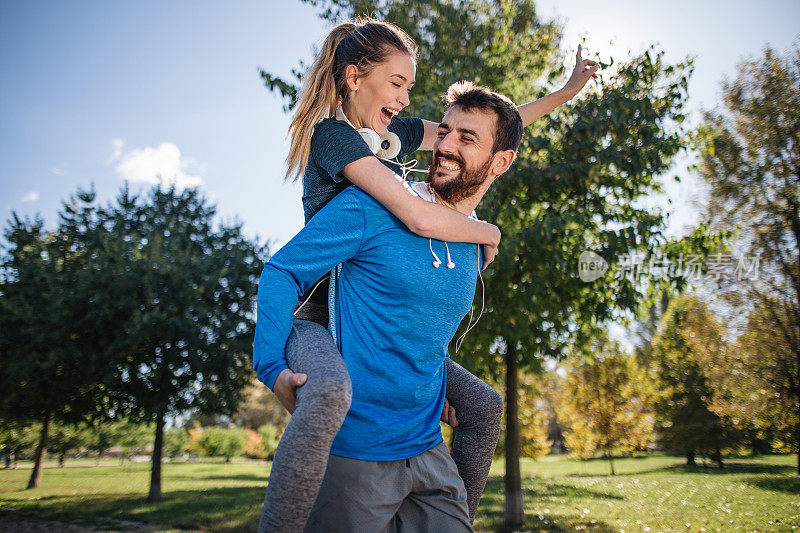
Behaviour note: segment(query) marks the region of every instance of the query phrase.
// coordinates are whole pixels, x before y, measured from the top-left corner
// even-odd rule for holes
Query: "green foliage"
[[[253,303],[264,250],[241,235],[241,224],[213,226],[215,207],[207,202],[195,188],[182,191],[153,188],[147,197],[132,196],[124,189],[114,205],[100,212],[104,255],[99,266],[114,280],[116,305],[123,310],[124,319],[117,326],[115,347],[126,355],[118,362],[120,382],[114,391],[114,401],[134,417],[146,420],[156,420],[168,413],[180,413],[189,409],[232,414],[237,408],[241,389],[250,377],[249,355],[253,331]]]
[[[95,355],[96,326],[103,326],[92,321],[92,301],[85,292],[92,278],[86,267],[90,258],[84,247],[70,235],[71,217],[76,216],[76,208],[69,202],[64,204],[60,213],[61,223],[56,231],[46,232],[42,219],[20,219],[14,212],[3,233],[7,242],[0,265],[0,388],[4,392],[0,397],[0,410],[6,418],[43,421],[48,418],[66,422],[78,422],[91,416],[104,416],[101,408],[106,392],[103,382],[111,367]],[[76,201],[92,201],[92,193],[81,193]]]
[[[273,457],[277,448],[282,432],[276,425],[268,423],[259,427],[257,433],[262,437],[263,456],[269,458]]]
[[[120,422],[106,422],[104,423],[97,423],[89,428],[89,435],[86,446],[97,455],[98,459],[110,448],[116,444],[118,436],[118,429],[121,424]]]
[[[31,456],[39,434],[40,428],[38,424],[27,424],[14,420],[1,419],[0,422],[0,455],[13,456],[14,460],[18,459],[20,455]],[[11,462],[11,456],[8,461]]]
[[[59,462],[59,466],[63,466],[66,455],[87,446],[90,442],[91,436],[90,429],[83,425],[65,424],[53,424],[50,430],[48,438],[48,451],[52,454],[58,456]]]
[[[724,420],[710,409],[715,394],[707,377],[704,363],[709,357],[702,352],[721,350],[721,337],[718,326],[702,301],[695,297],[682,295],[672,300],[653,343],[653,357],[655,362],[658,385],[655,406],[657,421],[656,427],[662,443],[667,449],[687,454],[687,461],[691,464],[696,453],[704,453],[716,457],[721,466],[721,452],[727,446],[735,443],[735,434]]]
[[[634,356],[623,353],[618,344],[600,335],[592,344],[593,355],[592,359],[584,359],[574,354],[566,368],[567,374],[562,386],[562,392],[557,409],[560,419],[565,425],[564,438],[571,455],[583,459],[590,457],[597,448],[609,459],[618,451],[629,452],[648,449],[654,437],[651,405],[653,393],[651,384]]]
[[[189,433],[183,428],[174,427],[164,431],[164,452],[167,457],[174,458],[180,457],[187,451],[187,447],[190,441]]]
[[[556,415],[547,402],[553,394],[548,390],[550,374],[540,375],[528,373],[521,373],[518,390],[519,394],[519,418],[520,456],[535,459],[549,455],[553,443],[549,438],[549,420]],[[495,457],[502,457],[505,445],[506,431],[506,425],[503,424]],[[505,391],[503,384],[493,384],[493,388],[497,389],[502,395]],[[503,411],[504,423],[507,412]]]
[[[575,419],[569,421],[569,430],[564,432],[564,441],[570,457],[581,460],[586,460],[594,456],[600,437],[595,430],[594,432],[586,419],[576,417]]]
[[[204,455],[210,457],[224,457],[228,461],[233,457],[240,455],[244,452],[248,439],[247,435],[243,429],[236,427],[228,428],[212,427],[204,427],[197,442],[197,446]]]
[[[155,428],[160,434],[166,415],[191,409],[232,415],[237,409],[242,387],[251,379],[250,357],[254,324],[254,298],[266,248],[243,237],[241,222],[214,224],[215,209],[196,189],[166,190],[156,187],[141,197],[123,189],[115,202],[105,207],[96,206],[94,194],[80,191],[62,206],[58,229],[48,234],[41,220],[21,220],[14,214],[5,233],[9,245],[3,256],[0,276],[0,389],[8,392],[0,397],[0,413],[9,418],[76,423],[82,420],[127,417],[134,420],[157,422]]]
[[[712,410],[727,419],[744,434],[748,444],[754,452],[798,452],[797,434],[800,429],[800,412],[797,405],[798,399],[792,393],[792,386],[800,377],[800,366],[796,365],[797,357],[783,335],[776,335],[774,319],[778,318],[784,323],[790,323],[792,317],[780,316],[788,311],[779,301],[773,301],[771,305],[758,305],[750,312],[745,329],[732,346],[722,352],[711,362],[713,371],[708,374],[715,389]]]
[[[265,424],[271,424],[279,428],[284,428],[289,421],[290,415],[270,389],[269,389],[254,376],[242,393],[243,399],[236,414],[232,417],[234,424],[244,427],[258,428]]]
[[[552,441],[548,440],[548,421],[546,413],[541,409],[523,404],[520,414],[520,422],[521,426],[520,435],[520,456],[536,459],[548,455],[552,446]]]
[[[115,425],[116,437],[115,444],[121,448],[123,457],[131,458],[136,455],[140,455],[153,448],[153,435],[154,425],[129,421],[124,421]]]
[[[748,320],[739,330],[744,336],[738,347],[744,351],[742,360],[735,359],[735,371],[752,375],[749,384],[744,377],[730,376],[729,381],[739,380],[745,388],[728,387],[740,407],[750,413],[751,432],[764,433],[769,418],[784,442],[793,441],[792,447],[798,451],[798,474],[800,470],[800,364],[800,180],[800,81],[800,41],[795,41],[793,49],[781,54],[767,46],[759,57],[746,60],[739,65],[736,78],[722,83],[724,110],[706,112],[697,136],[697,144],[701,157],[698,170],[709,191],[706,213],[712,224],[736,229],[736,248],[744,254],[759,258],[758,276],[718,280],[725,290],[724,301]],[[747,402],[744,393],[748,389],[751,397]]]

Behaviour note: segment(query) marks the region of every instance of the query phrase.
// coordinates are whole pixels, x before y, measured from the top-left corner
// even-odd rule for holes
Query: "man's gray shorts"
[[[464,485],[445,445],[441,444],[408,460],[380,462],[359,460],[330,455],[319,494],[305,528],[305,532],[344,532],[348,533],[409,532],[458,532],[471,531]]]

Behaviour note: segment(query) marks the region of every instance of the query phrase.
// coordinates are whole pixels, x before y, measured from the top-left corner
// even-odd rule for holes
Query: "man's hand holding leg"
[[[296,405],[296,388],[302,386],[307,380],[307,375],[302,373],[295,373],[288,369],[284,369],[278,376],[273,387],[273,392],[281,403],[290,413],[294,413]]]

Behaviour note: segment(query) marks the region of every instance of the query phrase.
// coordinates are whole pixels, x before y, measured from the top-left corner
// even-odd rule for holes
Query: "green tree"
[[[105,422],[93,424],[89,429],[89,434],[86,445],[87,449],[95,453],[97,465],[105,452],[116,444],[120,423],[116,422],[103,421]]]
[[[202,429],[202,432],[198,440],[197,445],[203,454],[210,457],[224,457],[228,463],[231,458],[242,454],[248,441],[248,437],[244,430],[238,427],[224,428],[210,426]]]
[[[269,459],[273,457],[277,448],[282,432],[275,424],[268,423],[258,427],[258,433],[262,438],[263,452],[265,457]]]
[[[277,399],[275,395],[254,376],[252,380],[243,391],[243,398],[238,411],[233,417],[233,422],[237,425],[244,427],[257,428],[270,423],[278,428],[284,428],[289,421],[290,415]]]
[[[179,457],[185,453],[190,440],[189,434],[185,428],[174,427],[165,431],[164,436],[164,453],[169,457],[173,459]]]
[[[520,405],[519,421],[520,427],[520,452],[521,456],[535,459],[547,455],[554,443],[549,439],[549,417],[554,414],[547,401],[549,383],[547,383],[542,375],[527,373],[520,376],[520,385],[519,389]],[[494,456],[501,457],[505,441],[505,431],[501,430],[498,446]],[[491,385],[502,394],[505,392],[501,383]],[[452,430],[447,432],[448,436],[452,434]],[[444,427],[449,430],[449,425]]]
[[[783,336],[776,336],[774,326],[774,316],[787,310],[777,302],[771,310],[758,304],[749,314],[745,328],[732,345],[711,355],[707,373],[715,393],[711,403],[711,409],[741,432],[745,441],[754,453],[778,451],[797,451],[797,441],[795,437],[800,421],[796,407],[796,400],[791,394],[794,354]],[[791,317],[780,317],[787,323]]]
[[[6,457],[5,467],[9,468],[15,465],[20,455],[31,449],[35,446],[39,432],[35,426],[11,419],[9,420],[0,420],[0,453]]]
[[[132,195],[124,188],[114,205],[100,211],[102,249],[98,256],[98,270],[114,281],[114,303],[121,318],[115,328],[113,349],[123,356],[116,360],[118,372],[112,391],[112,402],[135,421],[153,422],[155,431],[148,501],[161,501],[161,465],[166,417],[190,410],[231,415],[238,409],[241,390],[252,377],[250,359],[254,325],[254,304],[258,280],[267,250],[243,236],[241,223],[214,223],[216,209],[195,189],[178,190],[155,187],[145,196]]]
[[[706,453],[722,467],[722,449],[734,441],[730,425],[710,409],[715,395],[708,377],[705,363],[710,357],[702,352],[720,350],[723,340],[716,323],[704,303],[696,297],[681,295],[671,301],[658,332],[653,341],[653,352],[658,383],[655,405],[656,419],[656,428],[662,444],[668,449],[686,454],[687,465],[694,465],[696,453]],[[702,343],[694,341],[701,337],[700,332],[704,332]]]
[[[63,204],[59,214],[60,222],[56,231],[46,231],[42,219],[21,219],[13,212],[4,232],[6,243],[0,266],[0,391],[0,411],[4,417],[28,423],[34,421],[41,422],[40,433],[28,488],[35,488],[40,484],[42,462],[46,449],[51,422],[74,424],[86,419],[105,416],[104,399],[108,397],[105,379],[112,367],[101,355],[100,340],[107,324],[97,321],[91,292],[92,274],[86,267],[92,256],[73,230],[79,225],[85,228],[93,225],[95,213],[89,204],[93,198],[93,193],[80,193]]]
[[[582,98],[528,129],[513,167],[497,181],[478,209],[479,217],[498,223],[503,232],[503,251],[485,273],[487,312],[457,358],[474,372],[497,379],[505,368],[506,386],[506,503],[505,522],[512,526],[524,522],[521,478],[519,469],[520,435],[518,389],[520,371],[539,372],[546,356],[560,358],[571,341],[580,345],[599,324],[634,309],[644,295],[638,283],[620,276],[584,283],[577,279],[577,260],[588,247],[607,259],[632,251],[651,251],[662,241],[663,214],[638,207],[638,199],[661,188],[656,176],[666,171],[686,142],[681,127],[690,64],[668,65],[661,54],[650,50],[626,62]],[[564,73],[558,24],[540,19],[532,1],[422,0],[399,3],[332,0],[308,2],[321,9],[321,18],[331,22],[358,14],[373,14],[406,30],[419,45],[419,72],[409,113],[434,120],[442,115],[441,96],[450,83],[466,78],[492,87],[521,103],[553,91]],[[287,96],[287,110],[292,108],[297,92],[297,84],[262,71],[266,86]]]
[[[522,430],[520,435],[521,439],[521,445],[520,450],[521,456],[536,459],[548,455],[552,446],[552,441],[548,440],[548,420],[545,412],[539,406],[535,405],[523,407],[520,414]]]
[[[729,275],[719,279],[728,288],[727,301],[744,317],[755,307],[760,317],[756,320],[772,331],[779,349],[765,351],[765,366],[780,369],[780,377],[773,372],[767,389],[793,403],[796,418],[800,418],[800,141],[800,42],[795,42],[794,49],[783,55],[766,46],[760,57],[744,61],[739,65],[737,78],[722,83],[724,110],[706,112],[699,136],[701,160],[698,167],[701,178],[709,188],[707,214],[713,224],[738,228],[737,248],[750,257],[749,270],[756,256],[761,260],[755,275]],[[798,471],[800,475],[800,424],[795,427],[794,449],[798,450]]]
[[[590,344],[593,354],[590,359],[574,355],[566,366],[567,375],[563,385],[563,393],[558,406],[559,419],[566,425],[565,439],[572,455],[584,459],[598,448],[608,460],[611,474],[615,475],[613,457],[617,450],[628,452],[645,449],[653,439],[653,418],[651,409],[652,389],[644,371],[638,364],[634,356],[623,353],[618,344],[601,335]]]
[[[82,448],[86,447],[90,439],[90,431],[85,425],[65,424],[54,424],[49,434],[49,451],[57,456],[59,467],[63,467],[67,454],[74,451],[78,451]]]
[[[115,443],[121,450],[121,459],[130,459],[135,456],[145,454],[153,445],[153,433],[154,425],[151,423],[142,423],[130,420],[122,420],[115,425],[116,432]]]

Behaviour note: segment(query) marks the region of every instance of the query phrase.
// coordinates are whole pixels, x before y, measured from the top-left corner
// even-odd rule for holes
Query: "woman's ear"
[[[360,78],[358,68],[356,65],[352,64],[346,67],[345,73],[345,77],[348,89],[351,91],[357,90],[360,83]]]

